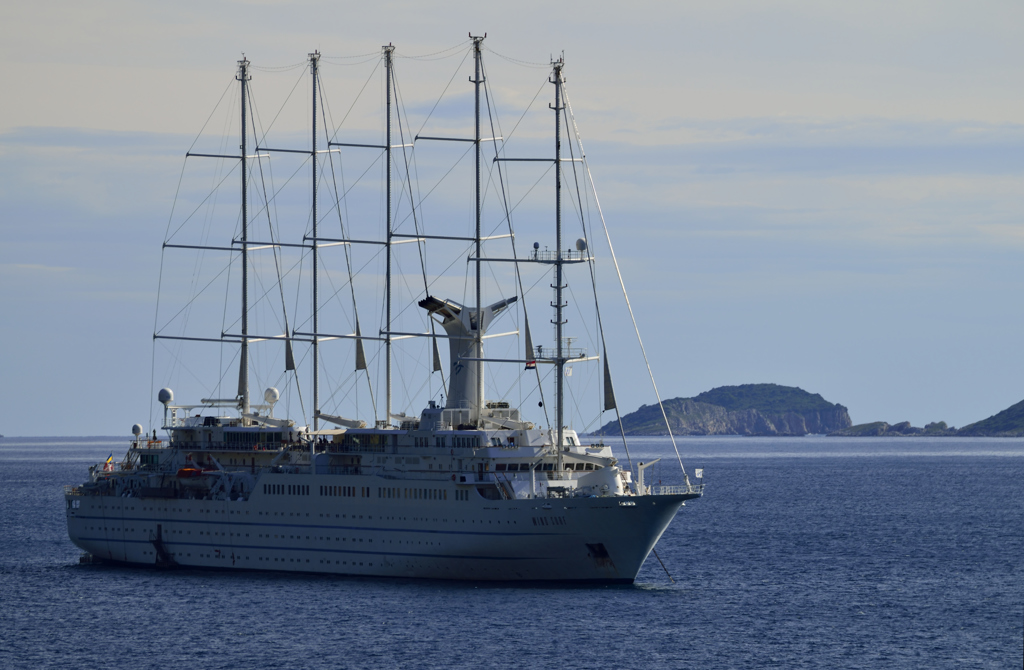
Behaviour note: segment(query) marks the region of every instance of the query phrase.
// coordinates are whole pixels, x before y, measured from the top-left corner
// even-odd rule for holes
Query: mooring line
[[[675,582],[662,560],[655,550],[651,549],[653,553],[661,565],[669,579],[674,584]]]

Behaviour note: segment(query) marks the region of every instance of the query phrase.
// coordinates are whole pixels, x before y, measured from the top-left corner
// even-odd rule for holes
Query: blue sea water
[[[1020,668],[1024,651],[1024,441],[988,439],[848,439],[810,438],[686,438],[678,441],[686,466],[705,468],[706,496],[685,506],[656,548],[674,583],[652,555],[633,586],[596,587],[529,586],[198,571],[164,571],[78,564],[79,550],[67,540],[61,485],[83,482],[88,464],[123,454],[128,440],[111,438],[5,438],[0,441],[0,668],[433,668],[502,666],[532,668]],[[670,442],[663,438],[630,441],[632,460],[664,459],[648,471],[648,481],[677,482],[681,477]]]

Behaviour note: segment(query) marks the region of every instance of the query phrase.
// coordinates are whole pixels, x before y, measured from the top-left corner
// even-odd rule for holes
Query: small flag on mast
[[[701,468],[697,468],[699,469],[695,469],[695,477],[699,479],[702,479],[703,475],[703,469]]]

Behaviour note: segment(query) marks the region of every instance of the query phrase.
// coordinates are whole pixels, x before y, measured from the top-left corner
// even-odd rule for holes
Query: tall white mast
[[[319,310],[318,297],[318,214],[317,208],[318,200],[318,190],[317,169],[318,165],[317,150],[317,96],[319,51],[315,51],[309,54],[310,68],[312,79],[312,227],[313,244],[312,265],[312,317],[313,335],[312,342],[313,426],[314,430],[319,430],[319,415],[320,411],[319,396],[319,353],[318,349],[319,337],[318,314]]]
[[[475,152],[475,264],[475,284],[476,316],[475,335],[477,356],[480,360],[473,362],[477,367],[475,398],[474,406],[471,410],[471,422],[478,424],[484,406],[484,370],[482,341],[483,329],[481,278],[481,177],[480,86],[484,81],[481,70],[481,44],[486,35],[482,37],[472,35],[475,66],[475,78],[471,80],[474,84],[475,96],[475,132],[474,136]]]
[[[559,466],[561,470],[564,419],[564,371],[566,359],[563,344],[563,326],[565,322],[563,318],[563,256],[561,214],[561,183],[560,132],[562,104],[562,76],[563,58],[553,62],[553,76],[551,81],[555,86],[555,103],[552,108],[555,113],[555,159],[556,195],[556,236],[555,293],[556,361],[556,429]]]
[[[392,61],[394,48],[391,44],[383,47],[386,70],[386,166],[387,233],[386,242],[386,333],[385,337],[386,357],[386,410],[385,419],[386,425],[390,425],[392,410],[392,338],[391,334],[392,326],[392,140],[391,117],[392,95]]]
[[[238,62],[239,68],[235,79],[240,81],[241,109],[241,222],[242,303],[240,367],[238,393],[243,414],[250,413],[248,370],[248,242],[247,181],[248,177],[247,160],[247,83],[252,77],[248,74],[249,61],[244,58]]]

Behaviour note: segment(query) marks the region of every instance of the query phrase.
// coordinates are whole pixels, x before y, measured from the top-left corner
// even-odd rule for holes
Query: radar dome
[[[264,394],[264,398],[267,403],[271,405],[275,404],[280,398],[280,393],[275,387],[271,387],[266,389]]]
[[[540,246],[539,242],[534,242],[533,244],[533,248],[536,250],[538,250]]]
[[[142,434],[143,428],[141,424],[136,423],[132,427],[132,434],[137,437]]]
[[[158,395],[158,399],[162,404],[166,405],[173,402],[174,395],[172,390],[168,388],[164,388],[159,391]]]
[[[576,249],[581,252],[585,251],[587,248],[587,241],[583,238],[579,238],[576,242]]]

